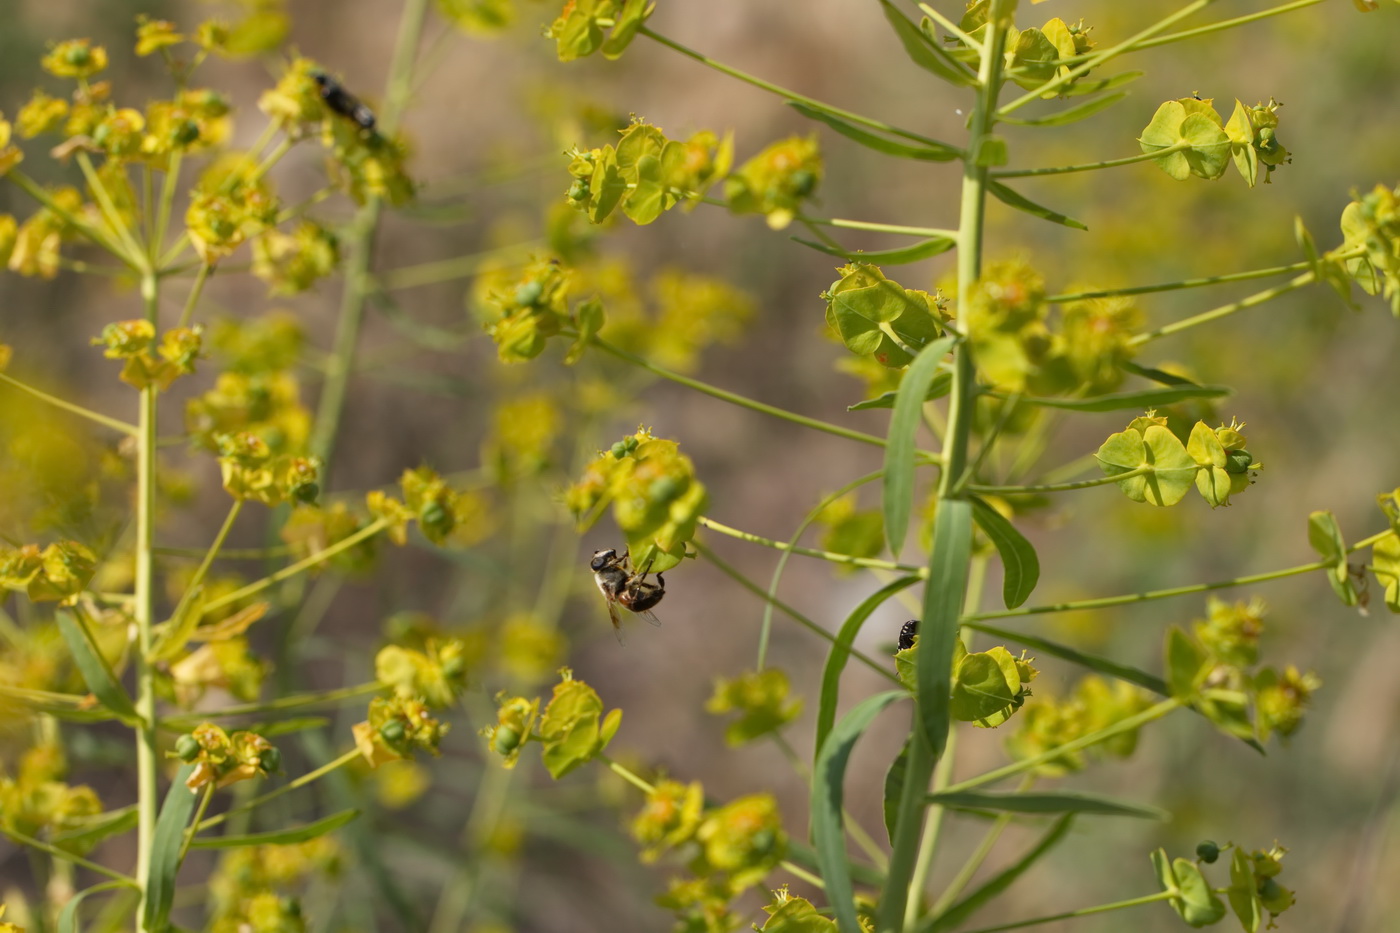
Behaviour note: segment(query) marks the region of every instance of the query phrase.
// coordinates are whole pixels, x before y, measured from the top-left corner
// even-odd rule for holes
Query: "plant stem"
[[[526,257],[533,250],[543,245],[543,240],[535,239],[444,260],[421,263],[388,271],[377,277],[379,287],[386,290],[398,290],[451,281],[476,275],[488,262],[514,256]]]
[[[1323,0],[1297,0],[1268,10],[1217,22],[1212,24],[1159,37],[1142,42],[1135,46],[1135,50],[1147,49],[1221,31],[1270,17],[1302,9],[1323,2]]]
[[[825,497],[809,511],[792,535],[776,565],[768,588],[760,631],[756,670],[761,671],[765,666],[774,605],[779,584],[793,550],[807,529],[827,507],[854,489],[883,477],[883,469],[866,475],[848,483]]]
[[[47,192],[20,170],[16,168],[10,170],[5,177],[14,183],[47,209],[80,232],[95,244],[121,261],[134,271],[142,271],[127,253],[122,246],[108,238],[104,232],[76,216],[57,203]]]
[[[981,45],[973,37],[962,30],[958,24],[942,14],[933,7],[925,3],[918,3],[919,7],[923,12],[940,25],[952,35],[971,49],[981,49]]]
[[[886,439],[844,428],[768,405],[668,370],[631,353],[616,347],[596,336],[589,342],[616,357],[664,378],[726,402],[781,419],[788,422],[873,446],[885,447]],[[939,459],[936,455],[924,452],[924,456],[935,462]]]
[[[1266,582],[1325,569],[1332,565],[1326,561],[1316,561],[1310,563],[1268,572],[1211,582],[1109,597],[1103,597],[1030,607],[965,615],[962,621],[975,621],[1090,609],[1097,609]],[[1348,547],[1347,552],[1352,553],[1372,545],[1391,532],[1387,531],[1369,537]]]
[[[1104,728],[1053,748],[1033,757],[1020,760],[947,787],[943,790],[951,793],[969,790],[1013,776],[1026,773],[1045,763],[1061,756],[1099,743],[1120,734],[1134,730],[1147,723],[1160,718],[1177,709],[1182,708],[1181,702],[1174,698],[1168,698],[1139,713],[1116,722]]]
[[[909,930],[914,928],[920,913],[929,875],[931,871],[946,808],[939,805],[932,805],[927,810],[918,853],[910,884],[911,895],[905,907],[904,929]],[[937,761],[933,775],[933,789],[938,792],[947,786],[951,775],[956,744],[957,730],[950,730],[943,755]]]
[[[247,597],[253,595],[322,563],[384,530],[389,524],[388,519],[380,518],[355,533],[316,553],[236,591],[214,599],[205,605],[205,611],[209,612]]]
[[[138,426],[134,597],[131,609],[136,634],[133,657],[136,691],[134,706],[142,721],[136,728],[137,787],[138,793],[138,846],[136,875],[141,885],[141,902],[138,911],[142,933],[159,933],[145,929],[146,904],[158,805],[158,721],[155,691],[155,672],[150,663],[154,617],[154,544],[156,429],[158,389],[148,386],[140,391]],[[158,301],[158,279],[152,271],[142,276],[141,289],[148,321],[156,324]]]
[[[205,786],[204,793],[191,823],[185,832],[177,864],[182,864],[197,833],[199,825],[203,819],[216,788],[216,784],[212,782]]]
[[[768,601],[785,614],[817,636],[830,643],[836,643],[836,636],[812,620],[778,599],[770,599],[764,590],[715,554],[710,548],[693,541],[700,555],[722,572],[751,592]],[[849,647],[850,655],[895,684],[900,683],[896,675],[884,665],[876,661],[853,647]]]
[[[1061,492],[1114,484],[1126,479],[1153,473],[1156,469],[1151,464],[1134,470],[1089,480],[1035,485],[994,485],[966,484],[963,488],[970,492],[980,494],[1005,495],[1011,494]]]
[[[178,184],[183,155],[178,149],[171,154],[163,181],[154,234],[149,244],[150,260],[153,264],[159,262],[163,243],[168,230],[170,218],[173,212],[174,200]]]
[[[792,544],[769,539],[722,524],[702,515],[698,520],[700,525],[722,534],[744,541],[783,551],[822,559],[832,563],[919,575],[927,575],[927,568],[883,560],[864,558],[822,550],[797,546]]]
[[[181,328],[188,327],[205,284],[214,271],[214,266],[207,262],[201,262],[177,326]]]
[[[374,239],[383,205],[378,197],[371,195],[355,215],[346,238],[349,256],[344,274],[344,287],[332,352],[327,361],[325,379],[309,446],[314,455],[320,457],[325,465],[325,476],[330,476],[336,442],[342,418],[367,298],[371,288],[370,271]],[[380,116],[381,131],[387,136],[395,131],[411,90],[414,58],[422,31],[428,0],[406,0],[390,66],[385,103]]]
[[[195,834],[200,833],[224,822],[234,814],[254,809],[264,803],[307,785],[327,775],[361,756],[358,749],[351,749],[336,759],[314,770],[303,775],[283,786],[266,794],[253,798],[245,803],[215,816],[193,824]]]
[[[101,212],[109,227],[114,231],[124,247],[126,254],[134,268],[144,274],[151,270],[144,250],[126,224],[101,178],[97,173],[87,152],[80,150],[77,153],[77,161],[87,181]]]
[[[1236,273],[1182,280],[1174,282],[1123,288],[1057,294],[1045,297],[1047,302],[1058,303],[1109,297],[1137,295],[1186,289],[1268,277],[1306,270],[1311,264],[1304,260],[1296,263]]]
[[[1067,174],[1128,165],[1156,159],[1172,153],[1188,150],[1192,145],[1188,142],[1183,142],[1175,145],[1129,157],[1063,166],[1053,166],[1029,169],[999,170],[990,174],[997,179]]]
[[[1176,891],[1163,891],[1141,897],[1052,915],[988,927],[978,928],[967,933],[998,933],[1002,931],[1043,924],[1076,917],[1085,916],[1159,902],[1178,895]]]
[[[140,886],[135,879],[36,838],[27,835],[10,828],[0,826],[0,833],[21,846],[47,854],[53,858],[65,861],[136,888]]]
[[[803,216],[798,218],[802,223],[849,229],[888,233],[921,237],[940,237],[946,239],[956,239],[957,231],[940,228],[920,227],[834,218],[816,218]]]
[[[845,120],[908,139],[940,147],[947,146],[940,141],[905,130],[895,126],[835,107],[776,85],[721,63],[653,31],[643,24],[638,33],[717,71],[788,100],[798,102],[839,116]]]
[[[272,712],[282,712],[303,707],[337,703],[377,693],[387,689],[387,685],[377,681],[313,693],[295,694],[268,701],[244,704],[204,711],[194,714],[166,717],[163,722],[173,728],[186,727],[191,728],[207,720],[225,717],[260,714]]]
[[[1182,331],[1186,329],[1223,318],[1239,311],[1259,305],[1313,283],[1316,279],[1316,274],[1310,270],[1277,287],[1256,293],[1243,299],[1191,317],[1165,325],[1155,330],[1136,335],[1127,342],[1131,346],[1138,346],[1155,339]]]
[[[7,384],[31,395],[56,407],[127,435],[138,436],[141,430],[138,426],[103,415],[34,388],[0,371],[0,383]]]
[[[923,841],[937,826],[925,826],[926,794],[936,761],[947,753],[946,705],[943,701],[942,749],[937,747],[921,702],[914,711],[904,785],[897,810],[889,871],[880,895],[875,925],[877,933],[911,929],[921,906],[923,879],[918,876],[920,864],[927,873],[936,839]],[[961,508],[945,507],[946,502],[967,496],[963,486],[973,425],[973,405],[977,389],[970,344],[963,340],[954,348],[953,375],[942,446],[944,467],[938,482],[939,509],[935,517],[934,540],[948,539],[962,556],[941,566],[940,579],[926,581],[922,616],[927,644],[930,625],[955,626],[957,612],[946,613],[942,602],[955,597],[957,607],[965,609],[969,589],[970,547],[960,547],[948,529],[960,527]],[[958,309],[970,307],[973,288],[980,279],[988,169],[978,160],[994,127],[1007,32],[1012,26],[1011,2],[991,0],[963,168],[957,246]],[[954,589],[956,597],[936,592],[934,587]]]

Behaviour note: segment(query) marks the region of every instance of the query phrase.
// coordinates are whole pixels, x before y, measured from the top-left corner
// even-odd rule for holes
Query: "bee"
[[[621,618],[617,607],[621,606],[641,616],[653,625],[660,625],[660,620],[650,610],[660,603],[665,594],[665,584],[661,574],[656,574],[656,583],[646,581],[648,573],[635,571],[631,566],[628,552],[624,551],[620,557],[614,548],[596,551],[590,561],[595,583],[604,597],[612,624],[618,639],[622,644]]]
[[[374,131],[376,124],[376,118],[373,112],[357,98],[351,94],[334,78],[323,72],[314,72],[312,76],[319,88],[320,96],[330,110],[351,120],[367,131]]]
[[[919,624],[917,619],[912,619],[905,622],[901,628],[898,638],[898,648],[901,650],[906,650],[913,647]]]

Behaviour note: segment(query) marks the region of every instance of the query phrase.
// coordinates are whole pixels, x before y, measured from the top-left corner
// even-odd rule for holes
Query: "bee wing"
[[[618,633],[620,638],[621,630],[621,619],[617,604],[614,599],[609,598],[605,600],[610,620],[613,627]]]
[[[651,610],[643,610],[635,614],[640,616],[654,626],[661,626],[661,621]]]

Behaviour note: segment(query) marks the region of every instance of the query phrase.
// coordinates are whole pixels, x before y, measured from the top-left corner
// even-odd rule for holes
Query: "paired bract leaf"
[[[1152,423],[1111,435],[1099,449],[1095,457],[1106,476],[1143,471],[1118,482],[1119,487],[1132,500],[1158,506],[1170,506],[1180,501],[1189,490],[1198,470],[1197,465],[1180,441],[1164,425]]]
[[[1161,105],[1139,139],[1141,150],[1145,153],[1162,153],[1154,161],[1167,174],[1179,181],[1194,175],[1210,180],[1221,176],[1230,162],[1231,142],[1223,127],[1221,119],[1208,100],[1186,99],[1165,102]]]
[[[1188,925],[1198,928],[1218,922],[1226,914],[1226,907],[1212,891],[1209,884],[1195,863],[1181,857],[1169,862],[1165,850],[1159,849],[1152,853],[1153,865],[1159,881],[1165,891],[1174,892],[1174,896],[1169,899],[1169,903]]]
[[[1334,515],[1328,511],[1315,511],[1309,514],[1308,527],[1309,543],[1328,565],[1327,578],[1338,598],[1347,606],[1356,606],[1359,601],[1359,595],[1351,576],[1347,560],[1348,550]]]

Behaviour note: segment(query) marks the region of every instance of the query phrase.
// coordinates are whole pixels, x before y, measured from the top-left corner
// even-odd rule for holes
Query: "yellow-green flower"
[[[652,862],[668,851],[690,840],[700,825],[703,803],[703,789],[698,781],[687,785],[671,780],[662,780],[657,783],[631,824],[632,837],[644,846],[641,857],[644,862]]]
[[[184,40],[184,36],[178,33],[174,24],[165,20],[153,20],[143,14],[138,17],[136,54],[141,57],[147,56],[161,49],[178,44]]]
[[[101,46],[93,45],[89,38],[67,40],[55,44],[41,62],[43,68],[56,76],[85,79],[105,69],[108,63],[107,51]]]
[[[55,132],[62,126],[69,112],[69,105],[66,100],[49,96],[41,91],[36,91],[18,113],[17,120],[20,135],[27,140],[43,133]]]

